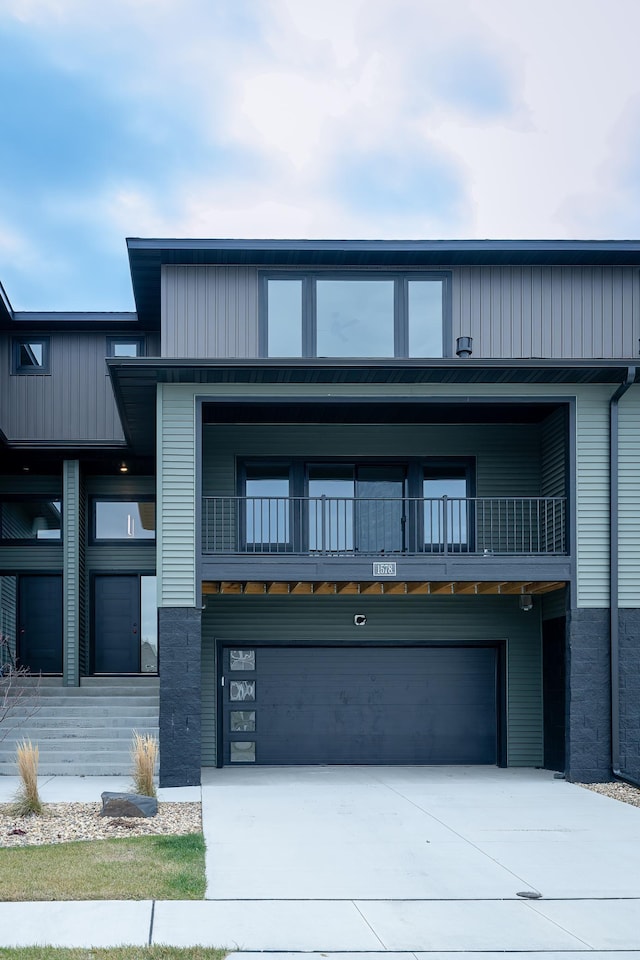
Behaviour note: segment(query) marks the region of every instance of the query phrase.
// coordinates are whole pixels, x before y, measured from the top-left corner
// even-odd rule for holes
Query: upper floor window
[[[17,374],[46,374],[50,373],[49,364],[50,343],[48,337],[39,337],[15,337],[12,341],[12,373]]]
[[[135,500],[95,499],[94,504],[94,540],[99,541],[107,540],[128,542],[136,540],[151,540],[155,538],[155,502],[151,500]]]
[[[450,341],[449,275],[445,273],[413,274],[289,274],[264,274],[261,298],[261,354],[270,357],[441,357],[447,354]]]
[[[107,356],[118,358],[132,358],[144,356],[144,338],[138,337],[119,337],[113,336],[107,338]]]
[[[61,501],[33,498],[21,498],[17,497],[4,500],[0,502],[0,539],[5,540],[15,540],[19,541],[30,540],[61,540]]]

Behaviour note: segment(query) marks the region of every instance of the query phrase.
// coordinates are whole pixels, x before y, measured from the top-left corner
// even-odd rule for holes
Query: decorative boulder
[[[158,810],[158,803],[156,798],[130,793],[110,792],[106,791],[101,794],[103,806],[100,815],[110,817],[152,817],[156,815]]]

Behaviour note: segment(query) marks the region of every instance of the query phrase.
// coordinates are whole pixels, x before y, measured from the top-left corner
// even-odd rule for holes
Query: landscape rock
[[[102,805],[101,816],[110,817],[155,817],[158,811],[158,802],[156,798],[136,794],[104,791],[101,795]]]

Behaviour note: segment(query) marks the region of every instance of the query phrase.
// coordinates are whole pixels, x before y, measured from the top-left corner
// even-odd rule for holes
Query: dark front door
[[[140,669],[140,651],[141,647],[140,634],[140,581],[138,576],[124,575],[122,576],[96,576],[94,583],[94,655],[93,672],[98,673],[138,673]]]
[[[18,591],[18,636],[17,653],[19,666],[28,667],[32,673],[40,673],[57,674],[62,673],[63,657],[62,577],[57,575],[45,576],[20,576]]]
[[[225,650],[223,700],[225,738],[224,763],[301,764],[347,763],[382,764],[495,764],[498,760],[497,650],[493,647],[254,647]]]

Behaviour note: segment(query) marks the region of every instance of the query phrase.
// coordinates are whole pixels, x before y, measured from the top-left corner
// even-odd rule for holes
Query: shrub
[[[38,774],[39,752],[38,746],[32,744],[30,740],[26,740],[17,745],[16,760],[19,774],[21,781],[12,806],[13,815],[25,816],[42,813],[43,808],[38,789]]]
[[[155,767],[158,755],[158,741],[153,735],[141,735],[134,730],[131,752],[133,764],[133,771],[132,775],[135,790],[138,794],[151,797],[156,797],[156,790],[154,780]]]

